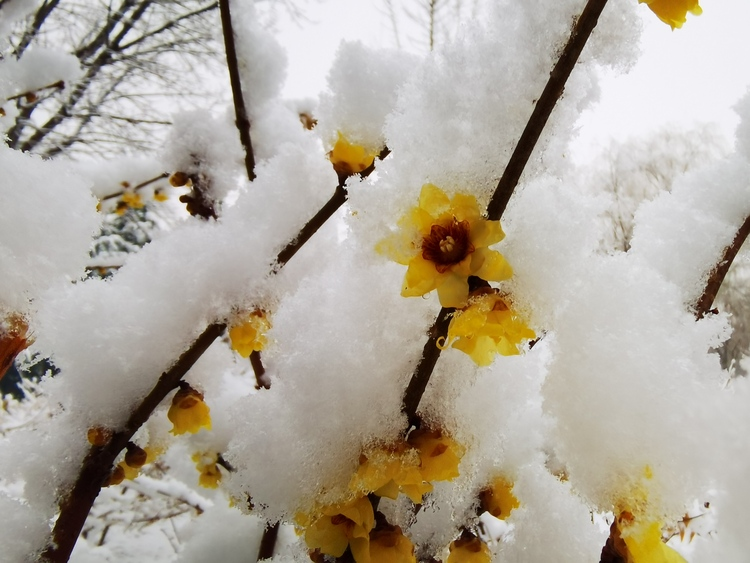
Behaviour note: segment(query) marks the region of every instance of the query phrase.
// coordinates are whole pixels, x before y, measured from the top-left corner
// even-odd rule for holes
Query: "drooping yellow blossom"
[[[481,508],[496,518],[503,520],[507,518],[514,509],[520,506],[518,499],[512,494],[513,483],[505,478],[501,476],[494,479],[489,487],[480,492],[480,496]]]
[[[478,538],[470,535],[466,535],[450,543],[450,553],[446,563],[491,563],[491,554],[487,545]]]
[[[407,448],[404,443],[392,448],[374,448],[367,451],[360,457],[360,466],[350,482],[349,487],[352,492],[366,494],[373,492],[378,496],[396,499],[399,493],[403,493],[416,504],[421,503],[424,495],[432,491],[433,487],[430,483],[426,482],[420,470],[420,457],[415,449]]]
[[[180,389],[175,395],[168,412],[168,418],[174,425],[171,433],[177,435],[187,433],[196,433],[202,428],[211,429],[210,409],[203,400],[203,394],[194,389],[188,385],[183,383]]]
[[[416,563],[416,559],[414,553],[414,547],[408,538],[404,536],[400,527],[387,525],[379,525],[377,529],[373,530],[370,535],[370,542],[369,546],[370,554],[370,561],[373,563]]]
[[[161,202],[167,201],[169,198],[167,192],[161,189],[157,189],[156,191],[155,189],[153,196],[154,200]]]
[[[370,531],[374,528],[374,512],[368,497],[361,497],[352,501],[325,507],[316,516],[311,519],[311,523],[305,527],[305,542],[309,548],[334,557],[341,557],[349,546],[356,563],[370,563],[369,538]]]
[[[252,352],[257,351],[262,351],[267,344],[266,333],[271,327],[270,320],[264,311],[256,309],[244,321],[230,328],[229,333],[232,348],[245,358],[249,357]]]
[[[135,468],[130,466],[123,461],[118,464],[119,467],[122,468],[123,474],[123,478],[129,480],[134,480],[140,473],[140,468]]]
[[[615,507],[615,512],[617,516],[610,529],[610,536],[604,549],[614,556],[618,556],[627,563],[686,563],[684,558],[663,542],[661,530],[662,526],[657,515],[648,500],[649,494],[648,482],[654,477],[650,466],[645,466],[642,479],[636,484],[631,486],[629,491],[622,495]]]
[[[344,136],[338,131],[338,138],[333,148],[328,156],[335,170],[339,175],[348,176],[361,172],[371,166],[378,153],[369,151],[362,146],[353,144]]]
[[[639,0],[640,3],[645,3],[657,16],[662,21],[672,27],[672,29],[681,28],[686,21],[686,16],[688,12],[697,15],[702,14],[702,9],[699,4],[699,0]]]
[[[217,454],[207,454],[195,453],[192,457],[197,469],[200,473],[199,478],[199,485],[205,488],[215,489],[223,477],[218,467],[217,461],[218,457]]]
[[[450,323],[446,341],[437,343],[442,349],[451,346],[468,354],[478,366],[489,366],[493,361],[497,353],[506,356],[519,355],[519,346],[523,341],[535,338],[535,334],[508,304],[502,296],[496,293],[486,293],[470,298],[468,307],[454,314]]]
[[[134,192],[128,191],[124,191],[117,205],[115,210],[117,214],[122,215],[125,213],[128,208],[139,209],[143,208],[144,204],[140,195]]]
[[[512,269],[503,256],[488,247],[504,239],[504,235],[499,221],[489,221],[482,217],[477,200],[474,196],[459,193],[450,198],[439,188],[431,184],[425,184],[422,188],[419,199],[419,205],[399,221],[400,231],[377,244],[376,250],[397,262],[408,266],[401,294],[406,297],[422,296],[436,289],[442,307],[462,307],[467,304],[469,293],[468,276],[476,276],[487,281],[502,281],[512,277]]]
[[[420,459],[420,472],[425,481],[449,481],[459,476],[458,466],[464,453],[464,448],[450,437],[443,435],[440,430],[423,429],[412,430],[407,439],[408,443],[417,449]]]

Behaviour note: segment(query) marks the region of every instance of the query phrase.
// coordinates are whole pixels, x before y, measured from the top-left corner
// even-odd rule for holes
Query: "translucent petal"
[[[419,207],[431,215],[435,218],[447,211],[450,206],[450,201],[447,195],[439,187],[429,183],[423,185],[419,197]]]
[[[469,287],[466,277],[461,276],[448,272],[438,280],[437,290],[441,306],[446,307],[462,307],[466,305],[468,299]]]
[[[476,249],[487,247],[501,241],[505,236],[499,221],[490,221],[481,219],[472,223],[470,233],[470,241]]]
[[[405,297],[418,297],[428,293],[436,288],[437,279],[441,276],[437,271],[433,263],[424,259],[419,255],[412,258],[409,264],[405,277],[401,295]]]
[[[472,255],[472,270],[473,274],[487,281],[503,281],[512,277],[513,271],[509,264],[499,252],[485,248],[482,248],[475,251]]]

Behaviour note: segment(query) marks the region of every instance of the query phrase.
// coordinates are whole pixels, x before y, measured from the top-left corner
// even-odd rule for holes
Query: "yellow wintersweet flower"
[[[662,21],[672,27],[672,29],[681,28],[686,21],[686,16],[688,12],[697,15],[702,14],[702,9],[699,5],[699,0],[639,0],[640,3],[645,3],[657,16]]]
[[[334,557],[341,557],[349,546],[356,563],[370,563],[369,540],[370,531],[374,528],[375,521],[373,509],[368,497],[361,497],[352,501],[329,506],[322,509],[319,514],[305,530],[305,542],[309,548]]]
[[[487,545],[478,538],[470,534],[466,534],[450,544],[450,553],[446,563],[491,563],[491,554]]]
[[[245,321],[230,328],[229,333],[232,348],[245,358],[249,357],[252,352],[257,351],[262,351],[267,344],[266,333],[271,327],[270,321],[264,311],[257,309],[251,313]]]
[[[503,256],[487,247],[503,240],[504,235],[499,221],[490,221],[482,217],[477,200],[474,196],[459,193],[450,198],[439,188],[431,184],[425,184],[422,188],[419,199],[419,205],[399,221],[400,232],[378,243],[376,250],[399,263],[408,266],[401,294],[406,297],[422,296],[436,289],[442,307],[462,307],[466,305],[469,294],[468,276],[476,276],[487,281],[502,281],[512,277],[512,269]]]
[[[128,191],[124,191],[117,205],[115,210],[118,215],[123,215],[128,208],[139,209],[143,208],[144,204],[140,195],[134,192]]]
[[[514,509],[520,506],[518,499],[513,495],[512,490],[514,486],[512,482],[501,476],[494,479],[489,487],[480,492],[480,496],[481,508],[496,518],[503,520],[507,518]]]
[[[211,429],[210,409],[203,400],[203,394],[183,382],[180,389],[175,395],[168,412],[168,417],[174,426],[170,433],[177,435],[186,433],[196,433],[202,428]]]
[[[397,526],[381,525],[371,532],[369,549],[370,560],[374,563],[416,563],[416,559],[414,553],[414,547],[408,538],[403,535],[401,528]]]
[[[161,202],[167,201],[169,198],[167,192],[161,189],[158,189],[154,191],[153,196],[154,200]]]
[[[446,341],[438,342],[439,346],[444,349],[450,345],[469,355],[478,366],[487,366],[491,364],[496,354],[508,356],[519,354],[519,346],[523,341],[535,338],[535,334],[517,314],[511,309],[501,295],[494,293],[487,293],[470,298],[468,307],[455,313],[450,323]]]
[[[200,473],[199,478],[199,485],[205,488],[217,488],[222,476],[217,464],[218,455],[214,454],[207,454],[196,453],[192,457],[197,469]]]
[[[362,146],[353,144],[344,136],[338,131],[338,138],[333,148],[328,156],[337,174],[344,176],[350,176],[363,171],[370,167],[378,153],[369,151]]]
[[[420,472],[425,481],[449,481],[459,476],[458,466],[463,455],[465,449],[450,437],[443,435],[440,430],[423,429],[412,430],[407,439],[408,443],[417,449],[420,459]]]
[[[352,492],[363,494],[374,492],[377,496],[390,498],[395,500],[401,492],[417,504],[422,502],[424,494],[431,492],[433,488],[431,484],[425,481],[420,470],[420,458],[417,451],[404,445],[391,448],[377,448],[369,450],[360,457],[360,466],[350,482],[349,487]]]

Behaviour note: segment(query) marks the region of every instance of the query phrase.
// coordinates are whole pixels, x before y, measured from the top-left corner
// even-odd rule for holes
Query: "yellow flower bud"
[[[199,392],[183,382],[180,389],[173,398],[172,404],[168,412],[168,418],[173,424],[172,434],[178,435],[185,433],[196,433],[202,428],[211,429],[210,409],[203,400],[203,394]]]

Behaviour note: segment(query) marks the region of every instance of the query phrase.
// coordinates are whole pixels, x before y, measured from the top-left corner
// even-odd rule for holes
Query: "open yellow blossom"
[[[489,487],[480,492],[480,496],[481,508],[496,518],[503,520],[507,518],[514,509],[520,506],[518,499],[512,494],[513,483],[505,478],[501,476],[494,479]]]
[[[175,395],[168,412],[168,418],[173,424],[172,434],[196,433],[202,428],[211,429],[210,409],[203,400],[203,394],[194,389],[188,385],[183,383],[180,389]]]
[[[270,320],[264,311],[257,309],[251,313],[244,322],[233,326],[228,330],[232,348],[245,358],[249,357],[252,352],[257,351],[262,351],[267,344],[266,333],[271,327]]]
[[[401,492],[417,504],[421,503],[424,495],[432,491],[432,485],[425,480],[420,470],[421,461],[417,451],[404,445],[391,448],[376,448],[369,450],[360,457],[360,465],[356,473],[352,478],[349,485],[350,490],[356,493],[367,494],[374,492],[377,496],[390,498],[395,500]]]
[[[197,469],[200,473],[199,478],[199,485],[205,488],[209,488],[213,489],[217,488],[222,476],[217,464],[218,455],[214,454],[207,454],[196,453],[192,457]]]
[[[458,539],[450,544],[450,553],[446,563],[491,563],[491,554],[487,545],[478,538],[471,535],[465,534],[465,536]]]
[[[334,557],[341,557],[349,546],[356,563],[370,563],[369,538],[370,531],[374,528],[375,519],[371,503],[367,497],[361,497],[352,501],[325,507],[320,512],[305,529],[305,542],[309,548]]]
[[[344,136],[338,131],[338,138],[333,148],[328,156],[335,170],[339,175],[346,176],[350,176],[363,171],[370,167],[378,153],[369,151],[362,146],[353,144]]]
[[[401,528],[397,526],[379,525],[377,529],[373,530],[370,535],[370,559],[372,563],[416,563],[416,559],[414,553],[414,547],[408,538],[403,535]]]
[[[458,467],[464,452],[464,448],[450,437],[443,435],[440,430],[418,429],[410,433],[407,440],[409,444],[417,449],[420,459],[420,471],[425,481],[449,481],[459,476]]]
[[[462,307],[466,305],[469,294],[468,276],[476,276],[487,281],[502,281],[512,277],[512,269],[503,256],[488,247],[504,239],[504,235],[499,221],[490,221],[482,217],[477,200],[474,196],[459,193],[450,198],[439,188],[431,184],[425,184],[422,188],[419,199],[419,205],[399,221],[400,232],[378,243],[376,250],[397,262],[408,266],[401,294],[406,297],[422,296],[436,289],[442,307]]]
[[[672,27],[672,29],[681,28],[686,21],[686,16],[688,12],[697,15],[702,14],[702,9],[699,4],[699,0],[639,0],[639,2],[647,4],[650,9],[655,13],[660,20]]]
[[[526,324],[508,305],[506,301],[501,295],[494,293],[486,293],[470,299],[468,307],[455,313],[450,323],[446,341],[437,343],[442,349],[450,345],[469,355],[478,366],[489,366],[497,354],[508,356],[519,354],[519,346],[523,341],[535,338],[535,334]]]

